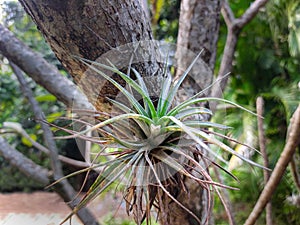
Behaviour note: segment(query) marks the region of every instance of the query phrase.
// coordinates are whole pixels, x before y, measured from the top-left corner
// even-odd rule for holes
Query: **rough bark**
[[[211,216],[210,212],[208,211],[207,207],[209,203],[208,202],[207,192],[202,189],[195,181],[187,178],[184,183],[188,192],[188,194],[182,190],[177,198],[181,203],[191,210],[194,214],[200,218],[201,224],[205,224],[210,220],[209,216]],[[171,213],[167,220],[164,221],[163,225],[183,225],[181,224],[190,225],[200,225],[193,217],[174,202],[173,202],[168,199],[166,199],[165,207],[164,211]],[[168,217],[163,215],[164,217],[163,219]],[[213,224],[212,222],[208,224]]]
[[[104,98],[108,95],[113,96],[117,94],[116,90],[108,81],[106,87],[101,90],[97,90],[97,87],[102,86],[103,80],[97,75],[89,73],[88,75],[84,72],[88,68],[73,57],[76,56],[92,60],[96,60],[103,54],[115,48],[130,43],[151,40],[152,36],[150,24],[146,17],[139,0],[117,0],[109,1],[85,0],[52,1],[36,0],[20,0],[26,11],[33,19],[58,58],[73,77],[76,83],[79,83],[84,92],[92,103],[100,110],[105,111],[108,107]],[[156,63],[154,54],[148,54],[141,67],[146,71],[138,70],[145,75],[152,75],[159,69]],[[85,75],[90,77],[82,82]],[[123,51],[118,54],[124,56]],[[144,46],[151,48],[154,46]]]
[[[0,53],[23,70],[27,74],[37,83],[42,86],[52,94],[57,97],[58,100],[64,103],[68,107],[74,106],[87,109],[92,107],[85,97],[72,82],[65,77],[61,75],[57,68],[50,64],[39,54],[33,51],[27,46],[22,42],[14,36],[15,35],[2,25],[0,23]]]
[[[181,4],[180,13],[179,25],[178,40],[178,48],[182,47],[188,49],[197,54],[203,49],[205,50],[202,58],[210,67],[212,69],[214,68],[216,57],[216,50],[218,38],[219,28],[219,20],[221,5],[221,0],[182,0]]]
[[[180,76],[183,72],[190,64],[197,54],[203,50],[201,57],[206,64],[199,62],[196,63],[188,78],[183,85],[184,93],[191,96],[211,84],[213,77],[213,70],[215,62],[219,27],[219,20],[221,5],[220,0],[207,1],[203,0],[198,1],[194,0],[182,0],[180,11],[179,28],[176,57],[177,64],[177,76]],[[207,222],[210,212],[206,211],[209,204],[207,192],[200,187],[194,182],[188,179],[184,182],[190,193],[181,193],[178,198],[183,204],[188,206],[201,220],[204,225]],[[186,224],[190,225],[194,224],[198,224],[191,216],[187,214],[175,203],[170,203],[170,211],[174,213],[169,224],[175,225]],[[208,223],[213,224],[212,220]]]
[[[215,65],[219,26],[221,4],[221,0],[215,0],[211,1],[203,0],[198,1],[194,0],[182,0],[180,9],[179,28],[177,44],[177,50],[176,54],[178,67],[177,72],[177,76],[180,76],[183,72],[190,64],[197,54],[202,51],[201,58],[207,64],[201,63],[196,63],[184,85],[185,91],[192,92],[197,92],[203,89],[212,83],[213,75],[213,70]],[[192,90],[188,90],[192,88]]]

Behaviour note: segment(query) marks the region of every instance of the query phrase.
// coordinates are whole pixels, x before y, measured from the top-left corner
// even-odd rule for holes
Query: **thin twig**
[[[33,146],[37,149],[46,154],[49,155],[50,152],[49,149],[32,139],[28,133],[23,129],[19,123],[11,122],[4,122],[3,125],[4,127],[9,128],[10,128],[16,132],[21,135],[28,140],[29,140],[32,145]],[[58,155],[58,159],[63,162],[70,165],[80,168],[84,168],[89,167],[92,165],[90,164],[82,161],[76,160],[60,155]]]
[[[92,142],[88,141],[86,141],[85,144],[84,159],[85,157],[86,162],[90,164],[91,162],[91,152]],[[90,137],[92,137],[92,132],[90,131],[91,132],[87,132],[87,136]]]
[[[61,74],[57,68],[47,62],[40,54],[35,52],[18,39],[16,38],[14,34],[1,24],[0,25],[0,53],[4,56],[11,62],[15,64],[20,68],[27,74],[37,83],[42,86],[55,96],[68,107],[77,107],[85,109],[93,109],[93,107],[88,101],[86,97],[77,88],[74,83]]]
[[[273,194],[281,179],[296,150],[296,149],[300,142],[300,103],[298,107],[292,117],[290,123],[290,132],[288,133],[288,137],[284,148],[271,176],[268,182],[265,186],[256,204],[248,218],[244,224],[245,225],[253,225],[256,221],[260,215]]]
[[[267,153],[266,148],[266,141],[265,134],[263,126],[264,103],[264,101],[262,97],[258,97],[256,102],[257,114],[258,115],[257,120],[258,124],[259,144],[261,153],[263,157],[264,165],[267,169],[269,166],[269,162]],[[266,225],[272,225],[272,205],[270,200],[267,204],[266,209]],[[270,176],[270,171],[266,170],[264,170],[264,182],[266,186]]]

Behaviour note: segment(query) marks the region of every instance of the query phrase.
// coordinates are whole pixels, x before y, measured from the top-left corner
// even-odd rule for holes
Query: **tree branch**
[[[73,83],[65,77],[61,75],[57,68],[50,64],[39,54],[33,51],[27,46],[22,42],[14,36],[15,35],[2,25],[0,23],[0,53],[4,56],[10,61],[17,65],[37,83],[42,86],[46,89],[52,94],[56,96],[58,100],[62,101],[67,107],[72,107],[74,106],[79,108],[88,109],[92,107],[89,103],[87,99],[77,88],[74,83]]]
[[[286,144],[280,157],[268,182],[265,186],[256,204],[248,218],[244,224],[245,225],[253,225],[262,212],[274,192],[280,181],[285,171],[295,152],[297,147],[300,142],[300,103],[292,117],[290,123],[290,133],[289,131]]]
[[[13,129],[15,131],[30,141],[30,142],[35,148],[48,155],[49,155],[50,151],[45,147],[39,143],[33,140],[27,132],[23,129],[19,123],[11,122],[4,122],[3,125],[4,127]],[[60,161],[73,166],[80,168],[86,168],[92,165],[90,164],[82,161],[76,160],[66,157],[62,155],[58,155],[58,158]]]
[[[259,142],[260,150],[262,154],[264,162],[264,167],[268,168],[269,167],[268,154],[267,156],[266,145],[266,141],[265,134],[263,126],[264,103],[264,101],[262,97],[258,97],[256,103],[257,113],[258,117],[257,118],[258,126]],[[267,204],[266,211],[266,225],[272,225],[272,205],[270,200]],[[266,185],[268,181],[270,176],[270,171],[266,170],[264,170],[264,182]]]
[[[100,111],[108,111],[112,104],[107,99],[108,95],[115,96],[118,94],[118,90],[102,77],[93,72],[86,73],[89,67],[74,57],[74,55],[83,58],[99,62],[106,63],[106,59],[111,56],[110,60],[117,66],[128,66],[130,57],[123,57],[131,54],[133,47],[128,47],[134,43],[144,43],[142,48],[143,53],[134,59],[131,67],[136,69],[144,76],[152,76],[163,73],[163,69],[158,61],[156,52],[158,47],[155,43],[149,41],[153,39],[150,23],[147,19],[141,5],[140,0],[88,1],[76,0],[60,1],[46,0],[48,1],[34,0],[19,0],[25,10],[31,17],[59,60],[83,91],[92,104]],[[123,82],[123,80],[116,75],[116,82]],[[104,83],[106,88],[101,88]]]
[[[259,142],[260,150],[262,154],[264,161],[264,167],[268,168],[269,167],[269,163],[266,148],[266,140],[263,125],[264,104],[264,101],[262,97],[258,97],[256,102],[257,114],[258,130],[259,138]],[[269,178],[270,174],[270,171],[266,170],[264,170],[264,178],[266,183]]]
[[[22,72],[15,64],[11,63],[11,66],[14,72],[14,73],[19,81],[22,91],[24,95],[29,101],[33,110],[35,117],[36,121],[40,121],[39,122],[43,131],[43,134],[44,140],[49,150],[49,154],[51,161],[51,166],[53,170],[54,175],[53,173],[54,180],[57,180],[64,176],[61,167],[61,165],[58,159],[58,151],[56,145],[54,141],[53,135],[49,125],[43,122],[45,120],[44,113],[43,113],[34,97],[34,96],[31,90],[28,86],[26,81],[22,73]]]
[[[300,193],[300,175],[298,170],[299,166],[298,167],[297,162],[299,162],[299,157],[298,160],[295,153],[294,156],[292,158],[290,165],[291,170],[294,181],[299,193]]]
[[[222,79],[226,74],[232,71],[234,56],[235,51],[239,34],[244,26],[250,22],[258,12],[260,8],[264,6],[269,0],[255,0],[251,5],[245,12],[241,17],[235,19],[232,11],[228,3],[228,1],[224,1],[223,5],[222,14],[224,18],[227,25],[228,32],[224,51],[217,79],[220,79],[221,81],[219,85],[215,85],[212,89],[212,96],[217,97],[221,97],[224,90],[227,84],[229,76]],[[210,106],[213,111],[216,109],[217,103],[213,102]]]
[[[232,69],[232,63],[234,58],[234,54],[236,47],[238,38],[238,34],[232,29],[230,28],[227,35],[225,47],[220,67],[219,74],[216,79],[216,80],[220,80],[219,84],[214,85],[212,88],[211,96],[220,98],[222,96],[228,81],[229,77],[230,76],[226,76]],[[210,103],[210,110],[215,111],[217,107],[218,102],[216,101]]]
[[[224,0],[222,6],[221,12],[225,21],[225,22],[227,26],[227,27],[231,27],[234,21],[235,21],[235,17],[229,5],[228,0]]]
[[[36,164],[21,153],[13,148],[6,142],[4,138],[0,136],[0,154],[5,160],[9,161],[11,165],[17,168],[23,173],[32,179],[46,186],[50,183],[48,176],[50,173],[48,170]]]
[[[255,17],[259,11],[259,9],[265,5],[268,1],[269,0],[255,0],[250,6],[241,17],[235,20],[235,25],[239,27],[241,29]]]
[[[58,180],[64,176],[63,173],[60,161],[58,159],[58,151],[55,143],[53,137],[51,130],[48,124],[43,122],[45,120],[44,115],[33,95],[32,90],[28,87],[22,72],[15,64],[11,63],[11,66],[15,74],[18,79],[23,93],[25,97],[27,97],[31,105],[37,121],[39,121],[43,132],[44,140],[49,150],[49,154],[51,161],[51,165],[53,172],[52,178],[53,176],[54,181]],[[71,202],[69,207],[74,208],[78,203],[78,199],[73,200],[76,194],[73,188],[66,179],[65,179],[54,186],[55,191],[60,194],[60,196],[67,202]],[[77,214],[80,219],[84,224],[91,225],[97,225],[97,222],[87,208],[84,208],[77,213]]]
[[[17,168],[24,174],[30,178],[40,183],[45,186],[50,184],[50,179],[48,178],[50,171],[36,164],[21,153],[15,149],[10,146],[5,140],[5,139],[0,136],[0,155],[6,160],[13,166]],[[82,220],[85,225],[99,225],[95,220],[92,215],[87,208],[83,208],[77,212],[77,216]],[[54,187],[54,190],[62,197],[65,202],[70,202],[69,207],[73,209],[78,203],[77,199],[74,200],[73,197],[68,198],[59,191],[57,187]]]

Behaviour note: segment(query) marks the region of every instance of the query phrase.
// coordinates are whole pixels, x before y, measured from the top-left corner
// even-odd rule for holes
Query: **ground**
[[[42,192],[35,192],[33,193],[22,193],[0,194],[0,225],[59,225],[62,219],[71,211],[56,193]],[[97,198],[89,207],[95,216],[100,220],[109,215],[119,218],[128,218],[126,214],[125,215],[124,203],[120,204],[121,197],[115,197],[111,194],[107,194],[104,198]],[[83,225],[75,217],[72,221],[72,225]],[[68,221],[64,224],[70,224]]]

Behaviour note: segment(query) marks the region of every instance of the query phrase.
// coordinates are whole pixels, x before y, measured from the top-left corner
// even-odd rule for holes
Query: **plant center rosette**
[[[201,188],[205,189],[211,199],[211,190],[215,190],[222,200],[218,187],[232,188],[222,184],[215,182],[210,175],[208,167],[215,166],[232,176],[223,165],[227,162],[222,157],[222,151],[235,156],[255,166],[261,166],[236,152],[221,140],[226,139],[234,141],[222,133],[230,127],[208,121],[213,114],[209,108],[203,106],[205,102],[216,101],[232,105],[253,114],[248,110],[234,103],[224,99],[207,96],[208,91],[213,85],[217,85],[218,81],[202,86],[200,92],[187,96],[182,100],[182,85],[195,66],[199,73],[207,71],[207,67],[200,58],[201,54],[195,55],[190,63],[179,76],[175,77],[175,71],[180,70],[175,66],[176,57],[169,57],[175,55],[174,46],[167,48],[168,44],[158,42],[148,43],[135,43],[112,51],[95,61],[77,57],[87,68],[86,78],[82,80],[80,85],[85,93],[92,93],[87,97],[98,105],[96,101],[101,100],[102,107],[106,107],[106,111],[85,110],[74,107],[73,112],[72,125],[76,124],[76,129],[61,128],[70,133],[66,138],[75,138],[93,143],[97,147],[91,150],[87,160],[91,163],[90,168],[79,171],[74,174],[97,169],[99,174],[96,180],[75,209],[66,219],[70,218],[76,212],[104,191],[115,182],[119,182],[124,194],[128,214],[133,214],[135,221],[140,225],[145,219],[149,221],[151,217],[150,212],[153,206],[157,208],[159,213],[164,207],[166,198],[176,203],[185,210],[201,224],[201,219],[197,217],[193,211],[176,199],[180,192],[189,192],[184,184],[186,178],[192,179]],[[145,62],[145,58],[161,59],[158,64],[157,74],[146,76],[139,69],[150,62]],[[154,52],[158,53],[156,57],[150,54]],[[208,212],[212,206],[208,203]]]

